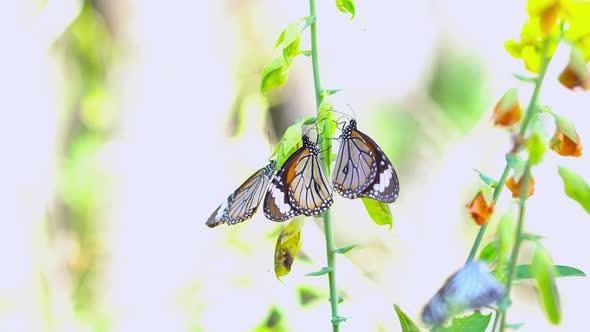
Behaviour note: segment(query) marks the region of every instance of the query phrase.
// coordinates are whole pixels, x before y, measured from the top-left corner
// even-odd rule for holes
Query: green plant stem
[[[532,118],[538,111],[537,105],[541,87],[551,58],[547,56],[547,52],[550,40],[546,39],[543,45],[543,58],[540,72],[535,83],[535,87],[519,129],[518,134],[520,137],[524,137]],[[469,262],[473,260],[477,252],[484,234],[487,228],[487,222],[482,226],[480,227],[473,244],[466,262]],[[501,177],[493,194],[493,201],[495,205],[505,184],[510,168],[507,162]]]
[[[323,215],[324,230],[326,246],[327,262],[329,270],[328,276],[330,293],[331,315],[332,332],[339,332],[338,299],[336,280],[336,273],[335,250],[332,231],[331,220],[331,211],[328,209]],[[322,99],[321,90],[322,92],[320,77],[317,41],[317,17],[315,7],[315,0],[309,0],[310,16],[316,18],[310,27],[311,35],[311,52],[314,82],[316,102],[316,109],[318,113],[318,117],[320,116],[319,112]],[[332,137],[324,137],[321,142],[322,146],[322,150],[327,150],[331,155],[331,147],[327,144]],[[325,173],[329,179],[330,175],[329,165],[324,159],[322,163]]]
[[[521,189],[521,193],[519,201],[519,213],[513,249],[511,253],[508,273],[506,283],[506,292],[504,296],[505,299],[509,299],[516,267],[517,259],[522,241],[522,237],[526,200],[528,196],[528,188],[531,176],[530,171],[530,166],[528,162],[522,179]],[[501,308],[495,318],[496,322],[500,316],[501,317],[500,332],[504,332],[506,325],[506,314],[507,306]],[[496,325],[495,321],[494,325]]]

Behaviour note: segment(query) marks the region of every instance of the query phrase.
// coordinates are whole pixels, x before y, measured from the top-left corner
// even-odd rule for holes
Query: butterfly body
[[[335,166],[332,182],[335,189],[339,194],[346,198],[352,199],[360,197],[365,197],[388,203],[394,202],[398,196],[399,190],[399,183],[397,175],[390,161],[378,145],[367,135],[358,130],[356,126],[356,122],[353,118],[344,129],[340,137],[341,143]]]
[[[268,165],[256,172],[231,194],[213,213],[206,222],[206,226],[213,227],[223,223],[231,225],[241,222],[250,218],[254,215],[263,196],[267,188],[271,178],[276,168],[276,161],[272,160]]]
[[[320,152],[315,143],[311,142],[308,136],[303,135],[303,146],[291,155],[272,179],[265,197],[264,206],[264,213],[267,218],[274,221],[284,221],[299,215],[314,216],[326,211],[333,202],[330,185],[324,173],[319,156]]]

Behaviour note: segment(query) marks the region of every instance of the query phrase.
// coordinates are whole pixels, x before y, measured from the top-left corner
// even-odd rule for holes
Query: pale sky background
[[[329,302],[321,300],[306,309],[298,305],[296,289],[305,284],[327,295],[327,279],[302,276],[325,265],[325,250],[319,221],[307,220],[302,235],[304,253],[310,260],[297,260],[290,275],[277,282],[273,272],[273,252],[278,226],[259,213],[238,226],[209,229],[204,222],[223,199],[270,158],[265,97],[253,94],[243,101],[245,120],[238,136],[228,136],[229,113],[240,81],[258,74],[243,71],[248,57],[259,54],[258,63],[272,60],[274,43],[283,26],[309,14],[308,1],[265,0],[204,2],[111,0],[102,2],[112,11],[123,54],[113,67],[108,81],[120,129],[95,157],[111,188],[101,201],[100,234],[108,251],[100,281],[100,302],[111,321],[112,331],[251,331],[265,319],[272,304],[281,308],[292,331],[329,330]],[[370,222],[360,200],[347,200],[335,195],[333,218],[337,245],[359,244],[349,255],[337,257],[337,281],[346,299],[340,306],[340,315],[352,318],[341,325],[341,331],[401,331],[392,304],[397,304],[417,322],[422,308],[447,277],[463,265],[477,231],[464,207],[480,184],[474,168],[499,178],[510,142],[506,132],[492,126],[489,117],[495,101],[509,88],[518,84],[511,74],[525,72],[521,61],[512,58],[502,49],[504,40],[517,37],[526,17],[524,2],[419,1],[406,2],[356,1],[357,15],[352,22],[335,8],[334,1],[318,1],[319,55],[323,87],[344,89],[332,99],[338,110],[354,109],[361,130],[375,138],[389,135],[371,128],[377,106],[387,102],[436,108],[423,90],[432,74],[435,51],[442,45],[477,58],[486,74],[487,112],[467,135],[444,136],[432,129],[443,150],[436,154],[418,150],[420,165],[397,170],[401,185],[400,199],[391,206],[395,224],[391,232]],[[84,318],[77,316],[68,294],[71,284],[58,267],[61,251],[75,250],[75,243],[48,243],[45,234],[44,216],[56,192],[57,147],[63,131],[64,84],[69,83],[51,46],[80,10],[78,0],[49,0],[44,7],[33,0],[0,3],[0,38],[5,48],[0,60],[0,151],[3,155],[0,171],[0,246],[0,331],[94,331]],[[526,230],[541,235],[556,264],[570,265],[590,272],[590,218],[578,204],[565,197],[555,164],[565,165],[590,180],[590,163],[587,156],[578,159],[562,158],[548,150],[544,163],[534,169],[535,195],[528,201]],[[558,280],[563,312],[563,325],[551,327],[544,317],[532,286],[516,286],[508,321],[527,323],[519,331],[579,331],[586,323],[586,307],[590,286],[587,278],[568,278]],[[567,91],[555,80],[568,59],[569,49],[560,46],[551,65],[541,95],[541,102],[575,122],[584,147],[590,140],[589,93]],[[301,115],[315,114],[310,60],[299,56],[292,67],[287,87]],[[527,103],[532,87],[519,84],[522,104]],[[504,211],[511,201],[506,189],[496,210]],[[44,286],[52,290],[49,300],[40,295]],[[489,242],[495,228],[495,217],[484,242]],[[257,44],[248,44],[244,35],[257,37]],[[243,29],[244,22],[253,22],[250,32]],[[48,275],[45,286],[39,280],[40,273]]]

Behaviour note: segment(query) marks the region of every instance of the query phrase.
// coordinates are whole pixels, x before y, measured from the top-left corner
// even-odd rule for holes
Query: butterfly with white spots
[[[311,142],[308,136],[302,136],[303,146],[291,155],[273,178],[268,188],[263,205],[264,215],[270,220],[282,222],[299,215],[314,216],[320,214],[328,209],[333,202],[331,188],[323,170],[319,155],[320,151],[315,143]]]
[[[343,130],[339,138],[341,142],[338,155],[335,164],[332,182],[335,189],[339,194],[346,198],[352,199],[360,197],[366,197],[386,203],[391,203],[395,201],[398,196],[399,190],[399,181],[396,173],[390,161],[378,145],[367,135],[357,130],[356,121],[352,118]]]

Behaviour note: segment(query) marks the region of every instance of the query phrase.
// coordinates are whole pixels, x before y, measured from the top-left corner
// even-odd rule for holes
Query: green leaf
[[[355,6],[353,0],[336,0],[336,5],[339,11],[340,11],[344,13],[350,13],[351,15],[351,20],[354,18],[355,14]]]
[[[308,57],[312,55],[312,51],[310,50],[301,50],[300,53],[301,54]]]
[[[480,311],[476,310],[472,315],[457,318],[453,318],[452,323],[447,327],[436,326],[431,329],[431,332],[481,332],[485,331],[491,319],[492,314],[482,315]]]
[[[343,254],[349,251],[357,246],[358,245],[350,245],[345,247],[334,249],[334,252],[339,254]]]
[[[342,303],[344,300],[344,298],[340,296],[338,296],[338,304]]]
[[[586,183],[582,177],[565,167],[561,166],[558,166],[558,172],[562,179],[564,184],[564,188],[566,195],[576,201],[590,214],[590,186]]]
[[[486,184],[492,187],[493,188],[497,187],[498,183],[497,181],[493,179],[489,176],[477,170],[475,170],[479,175],[480,179]]]
[[[274,152],[277,156],[277,169],[281,167],[286,160],[302,143],[302,127],[304,124],[308,124],[308,122],[315,123],[316,118],[312,116],[306,117],[308,118],[298,120],[286,130],[282,137],[280,143],[276,147]]]
[[[516,183],[518,183],[523,175],[526,168],[526,162],[517,156],[516,155],[508,154],[506,157],[507,162],[513,170],[513,176]]]
[[[485,185],[480,188],[480,190],[485,201],[488,206],[491,206],[493,202],[493,190],[489,185]]]
[[[300,236],[301,230],[304,224],[304,217],[293,218],[289,223],[281,232],[276,242],[274,258],[274,268],[277,279],[288,274],[295,259],[295,257],[301,246]]]
[[[303,21],[304,24],[302,28],[301,27],[301,32],[302,32],[312,24],[316,21],[316,17],[314,16],[307,16],[299,20],[302,21]]]
[[[499,222],[497,227],[498,245],[498,254],[503,257],[507,257],[509,254],[514,243],[515,235],[515,227],[513,215],[511,210],[510,210],[502,216]]]
[[[403,332],[420,332],[420,330],[415,324],[399,307],[399,306],[394,304],[394,307],[401,325],[402,331]]]
[[[543,157],[547,149],[547,146],[542,137],[538,132],[534,132],[527,140],[526,143],[527,151],[528,149],[529,162],[533,165],[539,164],[543,159]]]
[[[318,129],[322,136],[320,143],[320,148],[323,152],[323,158],[328,167],[331,167],[332,164],[331,141],[334,135],[336,128],[336,124],[333,118],[334,114],[331,110],[333,105],[325,97],[320,104],[318,113],[319,115],[318,119],[317,124]]]
[[[275,88],[282,86],[286,82],[288,75],[288,70],[290,66],[285,60],[283,56],[280,56],[267,65],[264,69],[262,73],[261,88],[261,92],[263,93]]]
[[[522,82],[529,83],[536,83],[538,79],[535,75],[534,77],[522,75],[515,73],[513,73],[513,76],[517,79]]]
[[[362,200],[369,215],[374,222],[378,225],[389,225],[389,230],[391,230],[393,225],[393,220],[390,209],[388,204],[375,200],[368,198],[363,197]]]
[[[506,328],[513,330],[515,330],[519,329],[525,325],[525,323],[514,323],[510,324],[506,324]]]
[[[536,281],[538,291],[539,289],[543,309],[550,323],[555,324],[559,324],[561,320],[561,315],[559,295],[554,279],[556,274],[556,270],[553,264],[550,256],[546,249],[538,241],[537,243],[532,262],[529,268],[530,273]]]
[[[483,261],[490,262],[496,259],[497,257],[497,252],[496,248],[497,244],[496,240],[487,244],[481,251],[478,257],[478,260]]]
[[[318,271],[312,272],[305,275],[306,276],[319,276],[324,275],[332,271],[332,268],[328,267],[324,267]]]
[[[338,324],[345,321],[349,319],[350,318],[346,317],[339,316],[335,318],[331,318],[333,319],[331,320],[333,324]]]
[[[555,273],[554,277],[558,278],[559,277],[573,277],[575,276],[584,277],[587,275],[582,271],[574,267],[559,265],[555,265]],[[516,265],[514,280],[532,279],[531,272],[530,273],[531,265]]]
[[[556,127],[575,143],[578,143],[578,137],[573,122],[570,121],[564,117],[560,116],[555,117],[555,123]]]
[[[283,43],[285,35],[286,28],[285,30],[284,28],[281,32],[281,33],[278,38],[275,44],[275,48],[276,48]]]
[[[286,61],[290,63],[292,58],[299,54],[300,36],[301,31],[299,23],[290,23],[287,27],[284,31],[285,31],[283,42],[282,41],[283,47],[283,55]]]
[[[321,97],[327,97],[336,93],[340,91],[342,91],[342,89],[325,89],[321,91],[320,94]]]

